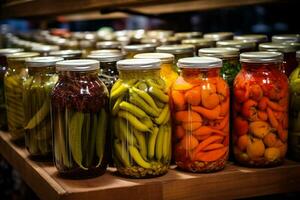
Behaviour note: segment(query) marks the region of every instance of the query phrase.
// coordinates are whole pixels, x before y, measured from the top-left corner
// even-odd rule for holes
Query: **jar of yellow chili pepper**
[[[9,55],[7,57],[8,68],[4,78],[5,98],[6,102],[8,127],[13,140],[23,139],[24,135],[24,120],[23,97],[23,83],[27,75],[27,69],[25,65],[25,58],[35,57],[39,55],[38,53],[28,52],[22,52]]]
[[[281,65],[283,57],[281,53],[277,52],[248,52],[240,55],[240,59],[242,67],[234,82],[233,119],[233,135],[234,155],[237,162],[245,166],[258,167],[270,167],[279,165],[283,163],[287,149],[288,129],[288,81],[286,76],[280,72],[279,67]]]
[[[173,130],[174,140],[174,150],[176,164],[181,169],[193,172],[211,172],[223,169],[227,160],[229,151],[229,114],[230,96],[229,88],[225,80],[220,77],[220,69],[222,66],[222,60],[217,58],[209,57],[191,57],[178,60],[178,65],[181,70],[181,74],[174,83],[171,89],[171,107],[174,124]]]

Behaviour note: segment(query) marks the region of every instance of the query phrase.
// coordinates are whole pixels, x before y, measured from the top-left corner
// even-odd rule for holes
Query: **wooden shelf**
[[[236,166],[229,163],[225,170],[216,173],[206,174],[195,174],[178,171],[174,169],[170,170],[167,175],[157,178],[140,180],[121,178],[114,175],[114,169],[109,169],[107,173],[100,177],[82,180],[75,180],[63,179],[58,176],[56,169],[52,163],[38,162],[34,162],[28,158],[28,154],[25,149],[18,146],[10,141],[10,135],[7,133],[0,132],[0,152],[15,169],[19,171],[24,180],[36,193],[41,199],[54,200],[61,199],[84,200],[89,199],[122,200],[126,199],[147,200],[160,200],[164,199],[169,200],[187,199],[191,200],[202,199],[233,199],[281,193],[300,191],[300,164],[292,161],[286,161],[285,165],[280,167],[264,169],[255,169]]]

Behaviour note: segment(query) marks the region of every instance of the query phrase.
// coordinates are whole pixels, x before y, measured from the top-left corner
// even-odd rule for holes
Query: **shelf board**
[[[287,161],[282,167],[259,169],[240,167],[229,163],[224,170],[219,172],[207,174],[197,174],[182,172],[172,169],[164,176],[156,178],[142,180],[121,178],[114,175],[114,169],[109,169],[104,175],[99,177],[81,180],[76,180],[64,179],[59,177],[55,168],[52,163],[42,162],[34,162],[28,158],[28,154],[26,150],[11,142],[9,133],[0,132],[0,152],[5,159],[19,172],[24,180],[36,193],[41,199],[54,200],[60,199],[73,200],[99,199],[114,200],[134,199],[145,200],[150,200],[154,199],[159,200],[170,200],[187,199],[191,200],[202,199],[233,199],[258,196],[278,193],[295,192],[300,191],[300,164],[292,161]]]

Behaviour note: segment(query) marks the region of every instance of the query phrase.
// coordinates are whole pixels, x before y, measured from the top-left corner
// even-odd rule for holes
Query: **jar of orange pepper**
[[[195,172],[211,172],[223,169],[228,158],[229,142],[229,88],[225,80],[220,77],[219,73],[222,66],[222,60],[214,57],[190,57],[178,60],[178,65],[181,70],[180,76],[174,83],[171,90],[171,96],[172,114],[174,121],[174,150],[175,162],[180,169]]]
[[[281,53],[277,52],[248,52],[240,55],[240,59],[242,67],[234,82],[233,128],[233,135],[234,155],[237,162],[243,165],[254,167],[270,167],[282,164],[287,150],[288,124],[288,81],[286,76],[279,70],[283,57]]]

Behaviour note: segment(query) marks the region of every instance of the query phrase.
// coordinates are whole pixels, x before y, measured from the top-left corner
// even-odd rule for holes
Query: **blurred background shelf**
[[[173,169],[166,175],[158,178],[141,180],[121,178],[114,175],[114,170],[110,169],[107,173],[102,176],[94,178],[82,180],[77,180],[63,179],[58,176],[56,169],[51,162],[34,162],[28,158],[28,152],[23,148],[18,146],[10,141],[10,136],[8,133],[0,132],[0,152],[5,159],[19,172],[25,181],[41,199],[53,200],[60,199],[66,199],[79,200],[91,199],[122,200],[126,199],[149,200],[154,199],[158,200],[163,199],[169,200],[182,199],[234,199],[281,193],[294,192],[300,191],[300,164],[292,161],[286,161],[285,165],[276,168],[256,169],[240,167],[229,163],[225,170],[216,173],[206,174],[196,174],[181,172]]]

